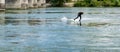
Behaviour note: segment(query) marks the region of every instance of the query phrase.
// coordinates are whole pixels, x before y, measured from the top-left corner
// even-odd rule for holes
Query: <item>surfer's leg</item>
[[[80,27],[82,25],[80,21]]]
[[[80,14],[80,20],[79,18],[80,23],[80,27],[81,25],[81,18],[82,18]]]
[[[80,23],[80,27],[82,25],[81,22],[81,17],[79,20]]]

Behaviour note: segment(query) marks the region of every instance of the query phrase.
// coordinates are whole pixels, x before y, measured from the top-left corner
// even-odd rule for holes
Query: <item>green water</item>
[[[6,12],[0,13],[0,52],[120,52],[120,28],[120,8],[40,8],[38,9],[20,10],[7,10]],[[82,26],[74,24],[69,23],[69,21],[65,22],[61,20],[64,16],[65,17],[69,19],[72,19],[76,17],[79,11],[83,11],[84,13],[82,16]]]

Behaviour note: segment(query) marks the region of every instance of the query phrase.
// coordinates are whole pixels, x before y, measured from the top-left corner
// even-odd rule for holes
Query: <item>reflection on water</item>
[[[39,9],[20,10],[9,10],[5,12],[7,13],[0,14],[0,52],[120,52],[120,39],[119,41],[120,37],[120,20],[119,22],[120,16],[118,13],[120,13],[119,8],[41,8]],[[73,24],[77,22],[71,20],[75,17],[76,17],[78,11],[82,11],[86,13],[82,16],[82,26],[80,26],[75,24]],[[68,19],[60,20],[64,17],[65,17]]]
[[[31,18],[27,19],[26,17],[26,19],[22,19],[10,17],[3,17],[3,19],[1,19],[1,23],[3,23],[6,25],[10,24],[13,25],[23,25],[21,24],[26,25],[36,25],[49,24],[60,22],[60,20],[56,19],[47,19],[35,18]],[[4,22],[2,22],[2,21],[3,21]]]

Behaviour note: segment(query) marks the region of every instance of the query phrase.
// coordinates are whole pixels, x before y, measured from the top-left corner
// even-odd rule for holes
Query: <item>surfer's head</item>
[[[78,15],[82,15],[84,13],[82,12],[78,12]]]

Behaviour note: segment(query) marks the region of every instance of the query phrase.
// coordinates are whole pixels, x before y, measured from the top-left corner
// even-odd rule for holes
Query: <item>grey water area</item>
[[[94,8],[82,7],[80,8],[40,8],[36,9],[20,10],[8,10],[2,13],[0,13],[0,52],[120,52],[120,8]],[[81,26],[78,24],[74,24],[74,22],[73,21],[69,21],[69,19],[74,19],[79,11],[85,12],[84,13],[82,16],[82,22],[81,20],[82,25]],[[68,20],[66,20],[62,18],[66,18]]]

